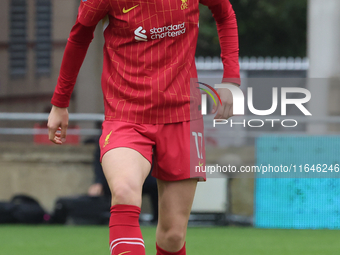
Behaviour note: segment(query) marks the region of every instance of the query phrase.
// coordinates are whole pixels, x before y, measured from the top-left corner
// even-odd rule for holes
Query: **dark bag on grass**
[[[111,201],[110,197],[93,197],[84,195],[86,196],[59,198],[56,202],[55,209],[51,217],[50,223],[56,224],[60,224],[71,223],[78,225],[107,225],[109,221],[110,215],[110,211]]]
[[[13,223],[15,222],[15,219],[13,215],[14,209],[15,208],[14,204],[13,204],[9,202],[0,202],[0,224],[4,224]]]
[[[34,198],[24,195],[17,195],[12,198],[11,202],[14,206],[13,212],[12,213],[13,217],[17,223],[30,224],[37,224],[42,223],[44,222],[44,218],[45,212],[43,208],[40,205]]]

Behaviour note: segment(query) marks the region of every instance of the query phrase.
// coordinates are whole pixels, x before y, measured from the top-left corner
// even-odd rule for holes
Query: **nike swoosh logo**
[[[130,252],[132,251],[125,251],[127,252],[123,252],[117,255],[122,255]]]
[[[135,8],[139,6],[140,5],[135,5],[137,6],[134,6],[128,9],[124,9],[126,8],[124,6],[123,11],[124,14],[129,12]]]

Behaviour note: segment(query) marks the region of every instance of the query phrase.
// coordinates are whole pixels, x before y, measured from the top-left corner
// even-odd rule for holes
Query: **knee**
[[[170,250],[170,249],[174,251],[180,250],[182,248],[185,241],[185,230],[183,230],[176,228],[171,228],[173,229],[169,229],[166,231],[161,231],[160,235],[159,236],[162,241],[159,240],[156,242],[164,244],[162,246]]]
[[[111,189],[112,199],[112,205],[121,204],[126,204],[140,206],[141,202],[141,195],[139,191],[138,193],[138,189],[128,184],[119,183],[121,184],[112,185]]]
[[[168,232],[166,236],[166,240],[169,245],[173,247],[181,247],[183,244],[185,240],[185,236],[184,231],[174,230],[172,230]]]

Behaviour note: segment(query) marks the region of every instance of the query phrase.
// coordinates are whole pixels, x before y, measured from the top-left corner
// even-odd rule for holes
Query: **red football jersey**
[[[216,21],[222,50],[222,59],[224,66],[224,78],[230,78],[230,82],[239,82],[238,45],[238,37],[236,19],[229,0],[219,0],[215,1],[201,0],[134,0],[130,1],[120,0],[82,0],[76,24],[73,28],[65,52],[58,83],[51,103],[60,107],[67,107],[79,69],[84,58],[89,44],[91,42],[94,29],[98,22],[108,15],[104,25],[104,35],[105,39],[103,72],[101,80],[105,106],[105,119],[148,124],[158,124],[180,122],[202,117],[199,110],[200,100],[200,92],[194,82],[190,83],[191,78],[196,78],[195,53],[199,27],[199,2],[209,6],[213,13]]]

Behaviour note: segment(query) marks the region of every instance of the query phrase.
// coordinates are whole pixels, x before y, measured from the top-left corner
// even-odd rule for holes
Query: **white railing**
[[[257,70],[297,70],[304,71],[308,70],[309,66],[309,62],[308,58],[292,57],[249,57],[244,57],[239,59],[240,69],[244,71]],[[196,66],[198,70],[223,70],[223,65],[221,59],[218,57],[196,57]]]
[[[47,121],[49,114],[45,113],[0,113],[0,121]],[[39,129],[35,128],[0,128],[0,135],[28,135],[47,134],[49,130],[40,128]],[[89,122],[104,121],[104,114],[99,114],[69,113],[69,121],[84,121]],[[96,135],[101,135],[101,129],[69,129],[67,134],[76,135],[83,135],[87,136]]]
[[[49,114],[47,113],[0,113],[0,120],[6,120],[25,121],[47,121]],[[98,114],[78,113],[70,113],[69,116],[69,120],[74,121],[103,121],[104,119],[104,115],[102,114]]]
[[[0,113],[0,121],[19,121],[17,122],[26,121],[47,121],[48,114],[44,113]],[[239,129],[230,130],[227,132],[222,133],[227,136],[257,137],[264,134],[270,135],[295,134],[303,134],[306,132],[287,132],[281,131],[266,133],[258,131],[250,131],[242,130],[241,133]],[[309,123],[340,124],[340,117],[336,116],[330,116],[315,118],[317,117],[293,116],[289,116],[289,119],[293,119],[300,123]],[[48,129],[24,128],[10,128],[8,127],[4,128],[0,127],[0,135],[23,135],[46,134]],[[69,116],[69,121],[89,122],[102,121],[105,119],[103,114],[70,113]],[[102,131],[99,129],[78,129],[72,130],[71,128],[67,134],[86,135],[99,135]],[[233,118],[234,121],[257,119],[282,119],[282,116],[262,116],[238,116]],[[212,127],[213,115],[204,116],[205,127]],[[335,132],[327,134],[339,134]],[[219,137],[221,134],[216,133]],[[211,136],[215,136],[212,133]]]

